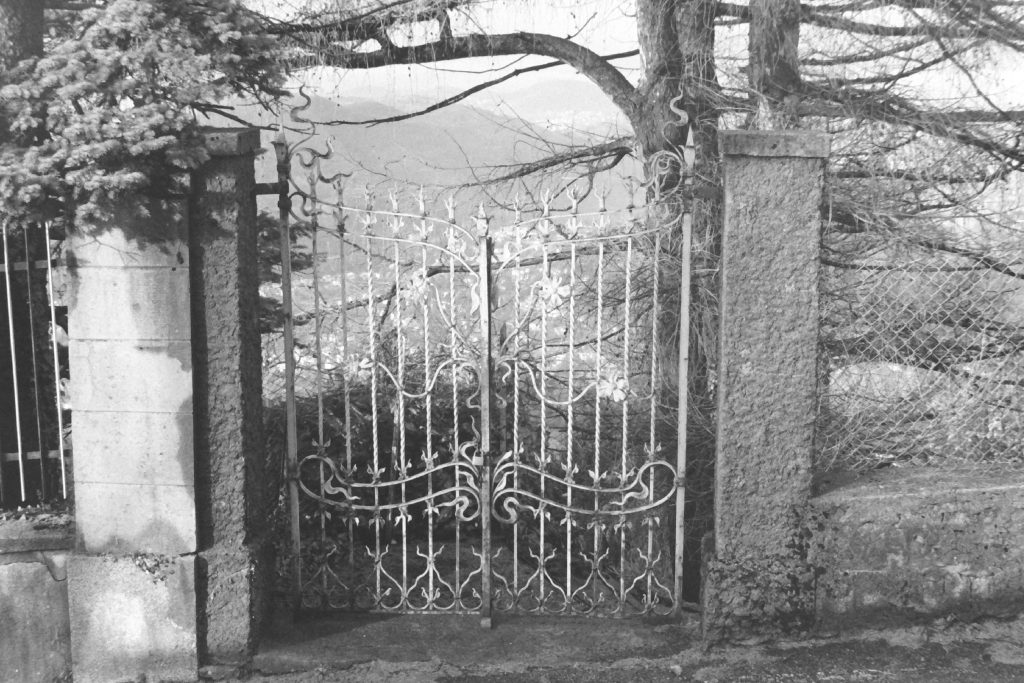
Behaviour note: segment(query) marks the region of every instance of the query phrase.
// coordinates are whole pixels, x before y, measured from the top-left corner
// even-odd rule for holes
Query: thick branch
[[[570,40],[546,34],[520,32],[494,35],[474,34],[409,46],[384,46],[371,52],[356,52],[340,49],[327,49],[316,54],[315,65],[340,67],[351,69],[371,69],[389,65],[430,63],[475,57],[531,54],[550,57],[571,66],[596,84],[625,114],[633,122],[636,116],[635,88],[621,72],[596,53]]]
[[[318,121],[317,123],[325,125],[374,125],[401,121],[427,114],[452,105],[484,90],[521,75],[563,65],[562,61],[553,61],[529,67],[517,69],[498,78],[485,81],[445,99],[436,102],[425,108],[414,112],[387,117],[361,120],[342,120]],[[603,59],[610,60],[638,55],[638,49],[604,56]]]
[[[448,9],[453,9],[464,4],[466,0],[452,0],[430,3],[425,8],[412,8],[418,0],[394,0],[393,2],[383,3],[361,12],[338,16],[337,12],[325,12],[301,22],[279,21],[265,17],[268,22],[267,32],[273,35],[294,37],[314,35],[331,35],[340,40],[366,40],[376,38],[377,34],[399,24],[409,24],[436,19],[440,21]]]
[[[1002,160],[1010,159],[1019,163],[1024,161],[1024,152],[1015,145],[1005,145],[972,129],[959,124],[967,124],[977,122],[1002,122],[1016,124],[1022,121],[1019,111],[1010,112],[954,111],[949,112],[923,110],[914,103],[885,91],[860,91],[853,89],[835,89],[804,85],[806,99],[799,104],[799,115],[838,118],[864,118],[899,126],[904,126],[940,138],[951,140],[986,152]]]
[[[914,243],[928,248],[966,258],[993,271],[1009,277],[1024,280],[1024,272],[1014,269],[1008,264],[976,251],[966,249],[935,240],[915,240]]]
[[[1024,110],[1017,109],[1004,111],[984,110],[916,111],[913,116],[914,120],[922,123],[937,124],[953,124],[1024,123]],[[841,118],[857,117],[872,118],[870,106],[871,100],[854,101],[837,99],[831,102],[820,100],[800,103],[799,111],[802,116]],[[891,116],[880,120],[891,121]],[[820,97],[825,91],[819,91]]]
[[[908,238],[905,243],[967,259],[977,265],[996,273],[1016,279],[1024,280],[1024,271],[1018,270],[1010,264],[977,251],[960,247],[938,240]],[[834,206],[830,209],[825,208],[826,214],[822,217],[833,226],[840,226],[843,233],[850,234],[868,233],[879,227],[894,228],[894,221],[889,217],[876,216],[874,222],[840,206]]]
[[[880,37],[895,37],[932,36],[937,32],[947,38],[968,38],[975,37],[975,32],[959,26],[945,26],[939,29],[935,27],[921,24],[910,25],[902,24],[883,24],[858,21],[846,18],[841,13],[845,11],[857,11],[857,7],[822,7],[800,4],[801,22],[850,33]],[[745,21],[751,21],[751,6],[725,2],[719,2],[717,8],[717,16],[736,18]]]

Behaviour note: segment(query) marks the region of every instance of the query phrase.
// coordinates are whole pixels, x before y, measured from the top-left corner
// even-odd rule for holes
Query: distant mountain
[[[501,105],[483,105],[494,108],[508,116],[517,115],[536,124],[544,124],[569,134],[575,131],[584,131],[592,133],[605,133],[616,130],[616,135],[626,134],[629,130],[628,121],[624,115],[598,87],[586,78],[578,75],[574,77],[540,78],[522,77],[500,91]]]
[[[491,208],[519,188],[480,186],[480,181],[510,172],[514,164],[533,161],[587,140],[587,136],[568,127],[533,118],[564,111],[563,122],[577,115],[599,120],[611,113],[589,105],[578,110],[558,105],[547,86],[535,92],[524,86],[514,99],[523,110],[480,109],[460,103],[434,112],[394,123],[350,125],[330,122],[372,120],[397,116],[414,110],[403,111],[366,99],[350,97],[333,100],[313,95],[307,108],[284,115],[289,142],[299,142],[306,125],[292,120],[292,115],[318,122],[315,138],[304,144],[326,153],[328,140],[334,149],[330,157],[319,160],[324,177],[345,172],[346,203],[362,205],[365,187],[374,191],[377,207],[384,207],[392,190],[408,200],[423,185],[425,197],[436,205],[435,214],[443,212],[443,198],[455,195],[465,214],[482,203]],[[270,150],[274,131],[263,131],[263,147],[267,150],[257,164],[258,181],[275,181],[275,158]],[[237,104],[233,114],[256,125],[276,125],[277,117],[255,106]],[[560,82],[569,98],[603,97],[586,79],[566,79]],[[613,188],[618,196],[609,201],[614,205],[627,203],[621,190]],[[273,198],[266,197],[262,203],[264,210],[273,211]],[[295,164],[292,177],[303,177],[308,173]],[[300,107],[304,101],[295,96],[289,106]],[[211,123],[225,126],[225,120]]]

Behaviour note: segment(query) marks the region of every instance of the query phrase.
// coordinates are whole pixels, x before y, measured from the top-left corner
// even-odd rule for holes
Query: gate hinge
[[[256,183],[254,187],[255,194],[260,195],[276,195],[284,193],[288,191],[288,183],[279,181],[278,182],[266,183]]]
[[[297,463],[286,462],[284,469],[284,477],[285,481],[289,481],[298,480],[298,474],[299,468]]]

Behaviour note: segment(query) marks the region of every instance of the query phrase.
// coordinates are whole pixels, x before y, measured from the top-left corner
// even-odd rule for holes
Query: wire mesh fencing
[[[819,411],[817,417],[819,470],[864,470],[887,465],[909,465],[987,467],[1024,464],[1024,234],[1011,223],[996,225],[991,221],[957,220],[916,230],[830,235],[826,241],[822,272],[822,331],[820,351]]]

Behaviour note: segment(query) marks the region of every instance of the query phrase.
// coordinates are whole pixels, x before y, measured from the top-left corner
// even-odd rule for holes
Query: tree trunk
[[[748,82],[750,89],[754,114],[753,127],[765,129],[790,128],[797,126],[797,108],[800,86],[798,50],[800,21],[800,0],[750,0],[751,18],[749,30],[749,57]]]
[[[699,552],[701,536],[711,528],[715,429],[713,370],[716,364],[718,316],[717,309],[718,278],[716,274],[721,240],[721,187],[717,148],[719,85],[714,62],[716,1],[712,0],[638,0],[638,34],[644,69],[638,100],[641,111],[636,132],[639,147],[648,160],[662,152],[680,153],[691,127],[695,149],[692,187],[683,193],[679,175],[671,172],[660,175],[655,192],[662,196],[659,216],[677,225],[683,210],[689,208],[693,217],[693,269],[698,274],[691,282],[689,361],[687,460],[687,508],[685,584],[689,600],[697,597],[691,591],[699,589]],[[674,331],[669,330],[660,342],[666,362],[674,359]],[[669,288],[661,309],[665,311],[678,310],[678,296]],[[675,442],[674,425],[665,420],[666,445]],[[685,110],[687,121],[683,126],[675,110]]]
[[[0,74],[8,72],[22,60],[43,54],[43,35],[44,31],[43,10],[44,4],[43,0],[0,0]],[[0,142],[11,141],[12,135],[9,129],[10,113],[0,104]],[[14,142],[24,144],[24,135],[14,136]]]
[[[0,0],[0,69],[6,71],[23,59],[33,56],[41,55],[43,50],[43,8],[45,3],[41,0]]]

